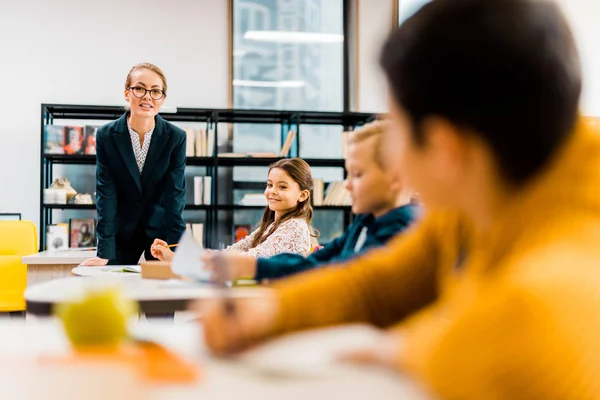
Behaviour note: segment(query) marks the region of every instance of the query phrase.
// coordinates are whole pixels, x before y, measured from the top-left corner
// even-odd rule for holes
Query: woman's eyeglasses
[[[163,90],[154,88],[155,89],[146,89],[142,87],[138,86],[134,86],[136,87],[127,87],[126,89],[131,91],[134,96],[138,98],[143,98],[148,91],[150,93],[150,97],[155,100],[159,100],[163,98],[165,94]]]

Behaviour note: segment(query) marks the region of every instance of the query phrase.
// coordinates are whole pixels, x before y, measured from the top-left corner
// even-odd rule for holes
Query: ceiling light
[[[312,32],[286,31],[262,30],[263,31],[256,30],[246,31],[243,37],[244,39],[264,42],[287,43],[342,43],[345,37],[341,34],[320,33]]]

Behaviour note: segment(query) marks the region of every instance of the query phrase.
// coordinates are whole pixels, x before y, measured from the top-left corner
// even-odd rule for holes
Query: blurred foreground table
[[[183,399],[259,399],[263,400],[328,399],[342,398],[346,400],[363,399],[424,399],[423,395],[414,389],[408,380],[394,373],[374,368],[349,366],[341,368],[333,368],[322,376],[288,377],[267,375],[234,360],[226,361],[215,359],[207,354],[201,340],[201,327],[194,323],[179,324],[155,322],[151,324],[140,322],[133,327],[134,334],[155,341],[201,366],[202,377],[198,382],[184,385],[164,385],[140,383],[131,375],[115,366],[110,368],[84,368],[66,365],[54,367],[33,364],[26,362],[36,357],[66,355],[72,351],[60,324],[55,319],[43,318],[29,321],[0,320],[0,384],[4,398],[57,400],[82,399],[93,400],[110,398],[111,400],[160,399],[178,400]]]

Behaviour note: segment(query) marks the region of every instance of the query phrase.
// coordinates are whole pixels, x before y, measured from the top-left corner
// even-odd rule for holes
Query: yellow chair
[[[22,256],[37,253],[37,237],[35,225],[30,221],[0,221],[0,312],[19,312],[25,310],[25,303],[24,294],[27,284],[27,267],[21,261]]]

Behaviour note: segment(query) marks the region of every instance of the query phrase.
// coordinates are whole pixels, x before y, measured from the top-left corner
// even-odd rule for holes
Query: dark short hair
[[[423,7],[390,35],[383,48],[380,61],[388,80],[393,97],[411,119],[413,135],[417,143],[423,143],[421,124],[428,116],[437,116],[472,131],[483,139],[493,152],[500,170],[506,179],[514,183],[522,183],[538,171],[570,135],[576,123],[581,86],[581,75],[578,55],[572,34],[560,10],[551,1],[537,0],[434,0]]]

